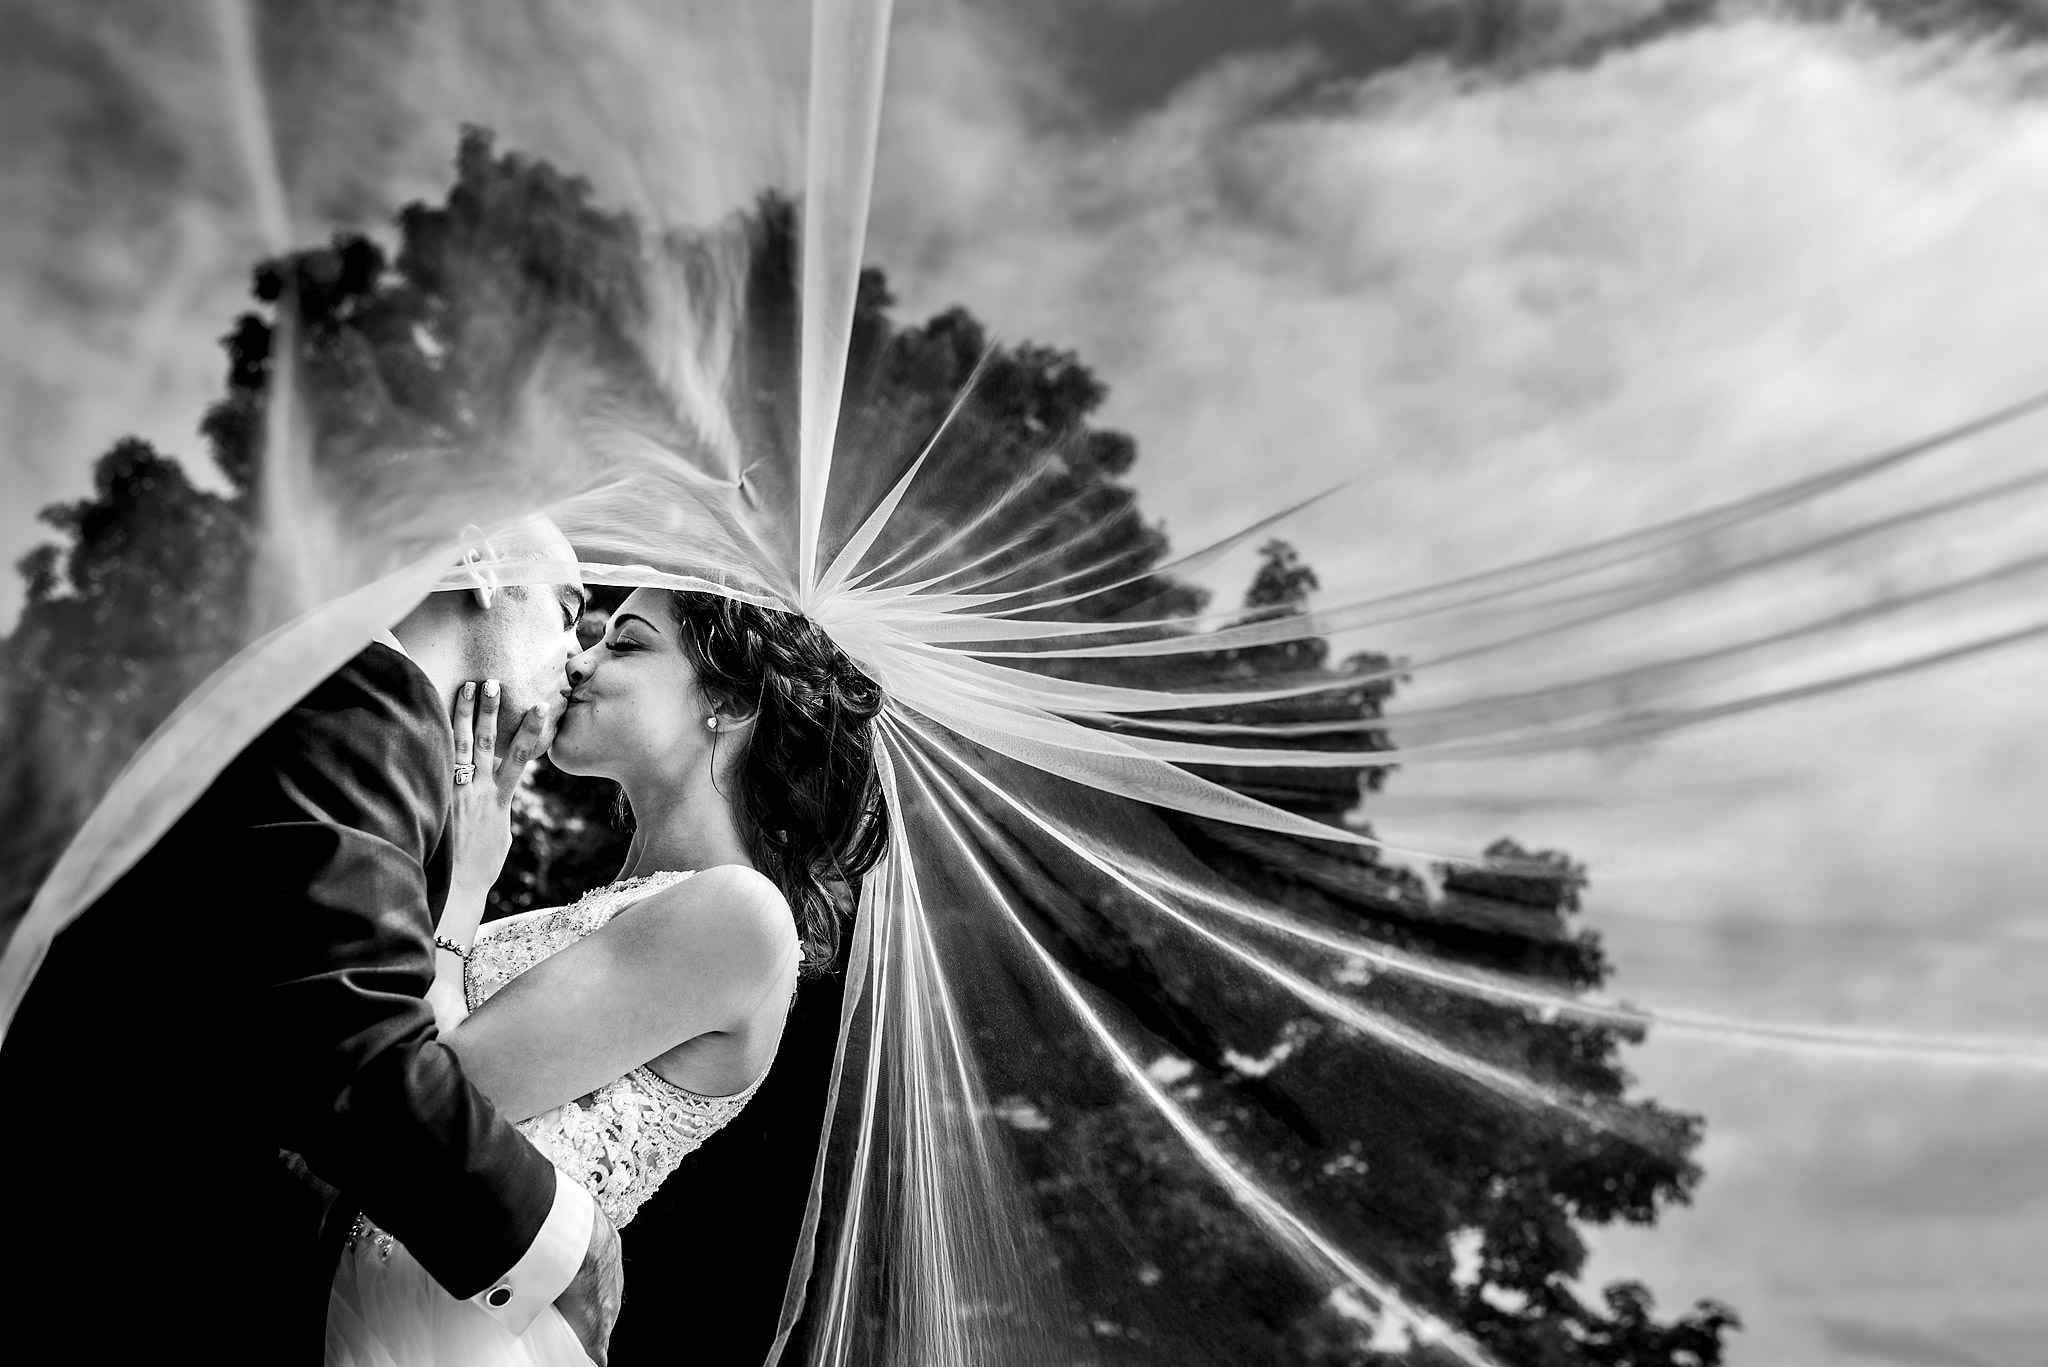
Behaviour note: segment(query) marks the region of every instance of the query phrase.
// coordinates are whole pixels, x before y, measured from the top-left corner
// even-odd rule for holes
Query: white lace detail
[[[679,1088],[643,1065],[579,1099],[516,1125],[559,1169],[588,1189],[615,1226],[623,1227],[679,1163],[742,1109],[760,1084],[760,1079],[738,1094],[710,1098]],[[575,904],[481,927],[465,971],[465,999],[472,1011],[526,969],[602,926],[629,905],[690,875],[669,871],[596,888]]]

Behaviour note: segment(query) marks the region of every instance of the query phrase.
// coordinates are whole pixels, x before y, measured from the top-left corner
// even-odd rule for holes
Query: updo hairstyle
[[[756,717],[735,765],[719,753],[716,770],[732,772],[731,798],[749,856],[757,869],[777,885],[790,905],[804,950],[803,974],[820,973],[836,959],[842,926],[861,881],[887,847],[889,824],[876,762],[873,724],[884,703],[883,692],[809,619],[709,593],[672,590],[668,596],[682,648],[693,666],[703,699],[713,710]]]

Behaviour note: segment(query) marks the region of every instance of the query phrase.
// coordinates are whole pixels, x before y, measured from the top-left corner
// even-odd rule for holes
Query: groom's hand
[[[601,1210],[594,1210],[590,1242],[576,1276],[555,1303],[590,1358],[599,1367],[606,1367],[609,1340],[623,1301],[623,1275],[621,1243],[617,1231]]]

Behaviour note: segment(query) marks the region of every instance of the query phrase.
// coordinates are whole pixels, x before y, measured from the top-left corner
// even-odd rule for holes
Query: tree
[[[446,201],[401,212],[395,252],[356,234],[258,266],[258,303],[227,335],[228,391],[202,429],[233,492],[205,494],[147,444],[125,441],[101,461],[93,496],[47,515],[70,542],[25,558],[30,604],[6,651],[7,736],[30,760],[11,769],[6,812],[30,812],[41,784],[90,753],[122,756],[238,639],[277,347],[294,346],[314,469],[342,486],[373,454],[399,448],[454,462],[482,460],[551,363],[570,355],[624,398],[657,412],[667,399],[634,339],[646,313],[640,227],[592,205],[588,185],[466,131]],[[1555,1090],[1567,1109],[1503,1101],[1444,1069],[1334,1027],[1191,945],[1156,933],[1127,892],[990,807],[991,847],[1026,889],[1033,932],[1061,962],[1179,1060],[1174,1094],[1349,1246],[1366,1248],[1407,1297],[1521,1363],[1713,1367],[1735,1316],[1711,1302],[1659,1323],[1642,1288],[1621,1283],[1592,1304],[1572,1289],[1585,1259],[1579,1224],[1649,1220],[1694,1189],[1700,1121],[1629,1096],[1619,1050],[1640,1033],[1489,1002],[1383,974],[1335,986],[1363,1006]],[[900,326],[881,272],[863,275],[826,542],[829,556],[894,484],[972,380],[970,394],[891,523],[897,554],[956,586],[996,592],[1062,578],[1081,599],[1060,611],[1108,624],[1200,613],[1206,594],[1161,572],[1169,547],[1123,479],[1138,455],[1128,435],[1092,426],[1107,389],[1075,355],[1045,346],[996,347],[964,309]],[[1345,1363],[1431,1360],[1427,1344],[1374,1345],[1180,1157],[1182,1142],[1129,1094],[1062,1065],[1057,1039],[979,1039],[1012,1090],[1015,1153],[1037,1213],[1067,1249],[1069,1280],[1121,1361],[1173,1361],[1187,1306],[1204,1305],[1229,1361]],[[1578,991],[1604,985],[1610,972],[1596,935],[1574,924],[1586,873],[1565,855],[1497,843],[1494,865],[1443,871],[1440,898],[1366,848],[1269,834],[1126,804],[1101,809],[1195,875],[1390,946]],[[737,1130],[707,1145],[641,1217],[632,1246],[640,1286],[689,1286],[771,1333],[789,1248],[820,1115],[840,987],[833,978],[805,988],[781,1063]],[[1380,749],[1396,662],[1366,654],[1330,664],[1326,642],[1312,638],[1156,660],[1037,663],[1048,672],[1160,686],[1314,678],[1331,688],[1250,708],[1190,707],[1170,720],[1287,721],[1310,731],[1287,744]],[[730,401],[737,433],[773,482],[794,449],[796,235],[790,205],[769,197],[741,221],[658,244],[685,264],[721,234],[743,233],[752,246]],[[607,788],[543,770],[519,810],[519,841],[492,911],[565,902],[612,874],[623,842]],[[1208,770],[1205,776],[1331,825],[1359,826],[1390,767]],[[1304,611],[1318,581],[1291,546],[1271,542],[1243,601],[1247,620]],[[1084,1237],[1112,1207],[1143,1246],[1191,1250],[1171,1267],[1139,1266]],[[614,1357],[626,1366],[674,1343],[644,1294],[623,1319]],[[111,773],[97,773],[19,868],[42,868]],[[751,1230],[752,1246],[711,1257],[694,1233],[706,1223]],[[112,634],[125,649],[95,652],[88,633]]]
[[[43,544],[19,562],[27,586],[22,614],[0,660],[0,737],[10,757],[0,788],[0,930],[11,929],[42,878],[126,758],[183,696],[214,670],[234,647],[247,533],[237,502],[192,485],[179,464],[139,438],[118,441],[95,465],[92,496],[43,509],[42,520],[68,538],[67,548]]]

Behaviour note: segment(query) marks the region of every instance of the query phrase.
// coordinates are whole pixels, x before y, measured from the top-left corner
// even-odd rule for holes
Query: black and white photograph
[[[8,1362],[396,1367],[2048,1367],[2048,2],[2018,0],[0,0],[0,1128]]]

